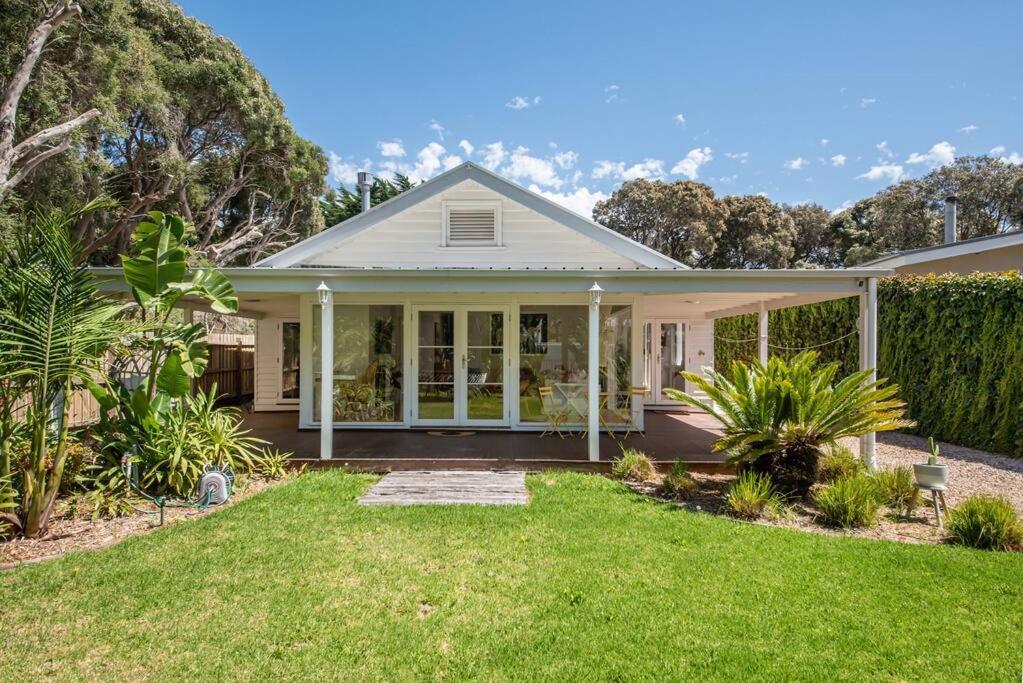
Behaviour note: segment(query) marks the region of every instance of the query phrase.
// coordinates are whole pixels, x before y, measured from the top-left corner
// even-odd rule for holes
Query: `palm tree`
[[[65,461],[71,393],[98,371],[107,350],[125,328],[120,318],[122,306],[98,294],[93,276],[82,264],[78,247],[69,239],[69,228],[81,213],[99,208],[104,204],[97,201],[72,214],[59,212],[37,216],[14,245],[0,254],[4,277],[0,284],[0,377],[3,425],[0,435],[6,436],[14,431],[14,407],[22,408],[27,452],[17,463],[12,462],[9,439],[0,444],[4,451],[0,460],[0,477],[17,481],[21,496],[16,514],[0,510],[4,520],[12,523],[30,538],[45,533],[60,485]]]
[[[798,354],[790,362],[778,357],[771,358],[766,365],[758,361],[732,363],[731,378],[709,369],[703,374],[683,372],[683,377],[707,394],[709,402],[678,390],[664,390],[670,397],[707,412],[721,423],[724,434],[714,445],[715,451],[728,453],[730,463],[752,465],[754,469],[771,475],[777,487],[787,493],[805,496],[816,479],[818,460],[824,449],[834,446],[842,438],[911,427],[913,422],[904,418],[906,404],[897,398],[898,385],[884,386],[884,380],[870,381],[870,370],[857,372],[835,382],[839,363],[817,366],[819,353],[810,351]]]

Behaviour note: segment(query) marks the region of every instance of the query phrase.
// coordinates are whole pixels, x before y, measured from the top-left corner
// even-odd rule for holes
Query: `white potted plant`
[[[947,481],[948,469],[947,465],[938,463],[937,459],[939,452],[939,448],[933,437],[929,437],[929,450],[930,452],[927,463],[913,464],[915,479],[919,485],[930,488],[944,487]]]

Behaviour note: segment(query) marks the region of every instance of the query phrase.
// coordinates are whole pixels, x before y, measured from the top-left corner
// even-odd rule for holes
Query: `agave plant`
[[[903,429],[914,424],[905,418],[905,404],[897,398],[898,385],[885,385],[885,380],[871,381],[871,371],[856,372],[836,382],[838,363],[819,365],[817,352],[806,351],[787,361],[779,357],[770,358],[768,364],[733,362],[730,377],[706,368],[706,375],[689,372],[681,374],[706,394],[710,402],[678,390],[664,390],[670,397],[709,413],[722,424],[724,435],[714,444],[715,451],[728,453],[731,463],[750,464],[756,470],[770,474],[776,486],[785,493],[805,496],[816,479],[818,460],[825,448],[834,447],[840,439],[875,432]]]

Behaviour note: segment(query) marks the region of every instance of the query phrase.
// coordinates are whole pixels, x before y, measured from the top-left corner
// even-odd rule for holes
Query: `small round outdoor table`
[[[930,492],[936,516],[938,529],[943,528],[940,506],[944,508],[947,515],[948,509],[947,504],[945,500],[944,493],[946,486],[942,485],[931,485],[916,483],[917,488],[926,492]]]

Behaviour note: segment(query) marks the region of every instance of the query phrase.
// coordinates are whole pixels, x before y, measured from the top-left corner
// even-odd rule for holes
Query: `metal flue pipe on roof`
[[[365,212],[369,210],[371,204],[370,195],[372,181],[370,172],[359,171],[357,177],[357,184],[361,197],[361,211]]]
[[[957,241],[957,196],[953,194],[946,197],[945,202],[944,227],[944,243],[949,244],[953,243]]]

